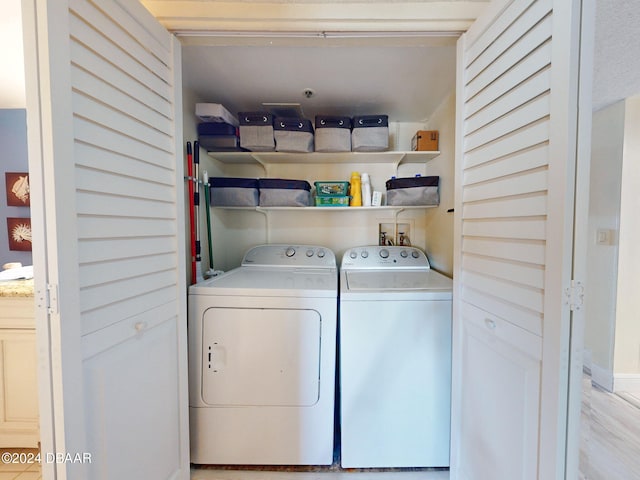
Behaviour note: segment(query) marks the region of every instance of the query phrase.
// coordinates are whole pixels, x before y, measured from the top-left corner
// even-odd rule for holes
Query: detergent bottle
[[[362,205],[365,206],[372,206],[372,193],[370,179],[369,175],[366,173],[362,173],[361,177]]]
[[[361,178],[359,172],[352,172],[350,182],[350,195],[351,197],[349,205],[353,207],[358,206],[362,206]]]

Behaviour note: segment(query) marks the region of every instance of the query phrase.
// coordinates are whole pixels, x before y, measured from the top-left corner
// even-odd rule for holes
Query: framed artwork
[[[7,202],[7,206],[30,206],[30,194],[29,175],[25,172],[6,172],[5,175]]]
[[[15,251],[32,251],[32,242],[31,223],[30,218],[19,218],[7,217],[7,225],[9,249]]]

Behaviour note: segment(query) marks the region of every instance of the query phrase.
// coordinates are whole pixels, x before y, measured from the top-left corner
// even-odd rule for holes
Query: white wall
[[[2,147],[0,151],[0,266],[8,262],[20,262],[24,265],[32,265],[32,251],[19,251],[9,250],[6,218],[10,217],[19,218],[30,218],[30,206],[7,206],[5,172],[28,172],[26,111],[22,109],[0,109],[0,143]]]
[[[624,136],[620,213],[620,231],[616,310],[616,322],[614,364],[614,374],[616,378],[628,375],[637,375],[640,384],[640,223],[639,219],[640,205],[640,137],[640,96],[630,98],[625,101]]]
[[[22,36],[21,11],[21,0],[2,0],[2,14],[0,18],[0,108],[13,109],[26,107],[23,44]]]
[[[595,113],[593,119],[591,175],[590,189],[587,288],[585,302],[586,320],[585,349],[590,360],[593,380],[601,386],[612,391],[640,388],[640,299],[638,286],[640,282],[640,223],[637,218],[640,207],[640,139],[637,134],[640,128],[640,97],[633,97],[612,105]],[[606,232],[609,236],[609,242],[598,242],[598,232]]]
[[[438,130],[440,135],[439,146],[441,153],[438,157],[427,164],[427,174],[440,176],[440,205],[438,209],[426,211],[426,241],[425,248],[429,257],[432,267],[450,276],[453,276],[453,226],[454,216],[453,212],[446,212],[454,207],[455,153],[455,96],[452,92],[441,104],[431,117],[428,123],[428,130]]]
[[[588,235],[588,259],[585,305],[586,326],[585,339],[585,349],[591,353],[591,368],[595,382],[608,389],[612,389],[615,312],[618,251],[617,241],[619,224],[620,188],[623,153],[624,123],[624,102],[619,102],[595,113],[593,119],[590,179],[589,218]],[[597,229],[604,229],[610,232],[612,237],[609,245],[596,244]]]

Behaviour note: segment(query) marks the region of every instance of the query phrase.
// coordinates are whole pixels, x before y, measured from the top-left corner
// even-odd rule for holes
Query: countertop
[[[18,280],[0,281],[0,297],[32,297],[34,294],[34,279],[22,279]]]

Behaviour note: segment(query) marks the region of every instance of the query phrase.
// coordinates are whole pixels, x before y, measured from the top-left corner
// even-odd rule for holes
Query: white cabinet
[[[542,356],[542,338],[469,304],[462,302],[459,334],[460,344],[457,359],[461,364],[460,428],[457,458],[460,479],[487,478],[498,480],[509,480],[513,479],[532,480],[537,479],[539,405]]]
[[[34,308],[33,297],[0,297],[0,436],[0,448],[12,447],[29,448],[37,448],[39,441],[38,403],[37,386],[37,361],[35,339]]]
[[[83,364],[84,400],[87,428],[86,451],[92,453],[94,461],[87,466],[87,478],[178,479],[183,451],[180,424],[181,418],[176,415],[181,399],[181,375],[175,362],[180,354],[175,338],[177,326],[175,318],[163,319],[167,309],[161,307],[139,319],[127,320],[87,336],[84,347],[87,358]]]

